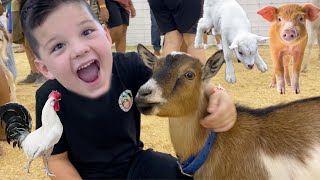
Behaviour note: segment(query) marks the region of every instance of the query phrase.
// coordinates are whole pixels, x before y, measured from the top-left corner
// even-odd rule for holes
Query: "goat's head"
[[[242,62],[247,69],[251,70],[254,66],[254,65],[256,58],[260,58],[257,53],[258,53],[258,45],[261,44],[265,43],[269,38],[270,37],[263,37],[250,33],[242,33],[236,37],[232,43],[229,47],[229,48],[234,50],[238,59]]]
[[[8,59],[7,52],[7,48],[9,39],[8,38],[8,34],[6,30],[2,27],[0,25],[0,55],[2,59],[2,60],[6,60]]]
[[[143,46],[139,44],[138,47],[138,52],[147,66],[153,70],[153,75],[144,85],[140,87],[135,99],[137,106],[141,113],[149,115],[154,115],[168,117],[178,117],[187,115],[196,111],[203,91],[203,86],[218,72],[224,61],[223,56],[223,52],[219,51],[209,58],[205,66],[202,65],[199,60],[187,54],[183,53],[174,52],[162,58],[158,58]]]

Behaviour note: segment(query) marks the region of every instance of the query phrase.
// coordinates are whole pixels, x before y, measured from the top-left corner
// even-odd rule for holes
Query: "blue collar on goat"
[[[181,171],[181,173],[190,177],[192,177],[197,170],[203,165],[207,158],[212,148],[216,138],[215,132],[211,131],[205,145],[197,155],[189,157],[187,160],[181,163],[178,161],[179,168]]]

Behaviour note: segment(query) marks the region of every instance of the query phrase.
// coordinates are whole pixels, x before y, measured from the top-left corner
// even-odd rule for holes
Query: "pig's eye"
[[[243,55],[243,53],[239,51],[238,53],[241,55]]]
[[[302,16],[300,16],[299,19],[302,23],[304,21],[304,17]]]
[[[281,22],[281,18],[279,16],[278,18],[278,22]]]

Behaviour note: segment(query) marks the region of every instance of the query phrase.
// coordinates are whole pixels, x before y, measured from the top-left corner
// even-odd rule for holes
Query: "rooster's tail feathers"
[[[14,148],[17,144],[19,148],[20,147],[22,142],[31,131],[32,126],[31,122],[31,118],[30,114],[27,109],[23,106],[17,103],[8,103],[0,107],[0,114],[1,126],[3,120],[6,124],[5,133],[6,131],[7,142],[10,144],[11,141],[13,141],[13,146]]]

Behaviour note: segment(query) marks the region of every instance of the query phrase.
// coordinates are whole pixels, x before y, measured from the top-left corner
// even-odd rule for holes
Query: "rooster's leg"
[[[45,165],[45,170],[46,176],[55,176],[55,174],[51,172],[50,171],[48,165],[48,159],[50,155],[51,154],[46,154],[44,155]]]
[[[29,158],[27,164],[25,168],[26,168],[26,172],[29,176],[30,172],[30,169],[29,171],[31,163],[33,159],[30,158],[30,160]]]

